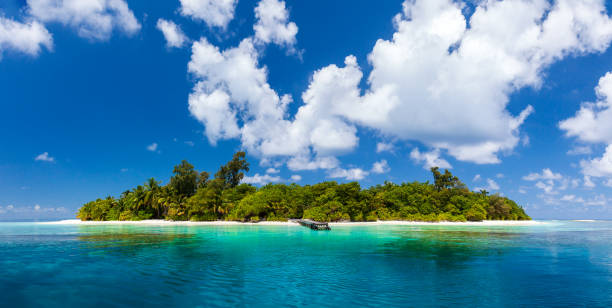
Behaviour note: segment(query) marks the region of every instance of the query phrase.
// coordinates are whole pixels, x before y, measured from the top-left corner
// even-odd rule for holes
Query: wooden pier
[[[300,219],[296,221],[301,225],[310,228],[310,229],[319,231],[320,230],[331,230],[327,222],[318,222],[307,219]]]

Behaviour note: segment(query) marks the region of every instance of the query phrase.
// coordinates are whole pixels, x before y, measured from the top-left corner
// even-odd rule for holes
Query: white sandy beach
[[[290,221],[286,222],[270,221],[264,221],[256,223],[229,221],[204,221],[200,222],[184,221],[151,220],[133,221],[82,221],[75,218],[70,220],[65,220],[49,222],[41,222],[38,224],[67,225],[139,225],[162,226],[215,226],[238,225],[250,225],[269,226],[273,225],[280,226],[300,226],[298,223]],[[331,226],[367,226],[390,225],[439,225],[450,226],[454,225],[459,226],[528,226],[546,224],[546,222],[540,221],[499,221],[489,220],[491,221],[471,222],[430,222],[408,221],[387,221],[365,222],[333,222],[328,224]]]

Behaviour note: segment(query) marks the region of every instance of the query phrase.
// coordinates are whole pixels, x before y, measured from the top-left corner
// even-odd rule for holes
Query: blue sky
[[[252,166],[246,181],[259,185],[270,182],[310,184],[326,180],[358,181],[365,187],[389,180],[396,182],[430,180],[429,165],[448,167],[472,189],[482,188],[509,196],[525,207],[531,217],[545,219],[612,219],[612,117],[610,109],[612,90],[612,67],[610,3],[602,1],[503,1],[499,2],[407,1],[360,1],[196,0],[188,1],[90,0],[84,1],[10,0],[0,3],[0,170],[0,220],[72,217],[80,205],[94,198],[115,195],[152,177],[167,182],[173,166],[185,158],[199,169],[213,172],[237,150],[246,149]]]

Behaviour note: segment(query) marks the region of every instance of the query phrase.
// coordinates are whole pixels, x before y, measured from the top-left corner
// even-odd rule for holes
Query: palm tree
[[[156,209],[157,214],[156,218],[160,218],[161,216],[159,204],[158,199],[158,194],[160,189],[159,182],[154,179],[155,178],[150,178],[146,184],[145,183],[144,202],[145,206],[152,209]]]

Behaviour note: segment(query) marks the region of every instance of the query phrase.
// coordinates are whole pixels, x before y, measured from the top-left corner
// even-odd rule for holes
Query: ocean
[[[381,306],[407,307],[452,306],[512,307],[521,306],[553,307],[569,306],[612,307],[612,221],[548,221],[541,224],[522,226],[399,225],[333,226],[331,231],[315,231],[299,226],[228,225],[222,226],[72,225],[57,225],[34,223],[0,223],[0,306],[5,307],[218,307]]]

